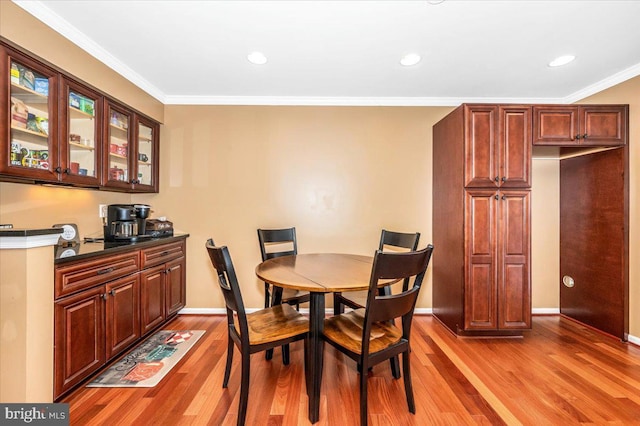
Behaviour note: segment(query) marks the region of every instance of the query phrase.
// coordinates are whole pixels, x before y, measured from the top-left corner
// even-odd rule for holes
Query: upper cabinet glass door
[[[139,190],[157,192],[158,166],[157,156],[158,138],[158,126],[153,122],[147,120],[139,116],[136,116],[137,128],[136,136],[137,144],[137,177],[134,183],[134,189]]]
[[[130,189],[135,178],[131,171],[135,168],[135,163],[131,161],[131,136],[132,114],[125,109],[106,101],[107,125],[107,134],[105,152],[105,157],[107,158],[105,175],[103,180],[107,186],[118,187]]]
[[[64,125],[63,130],[64,134],[61,144],[61,156],[63,172],[62,179],[80,183],[98,185],[100,181],[100,165],[102,141],[100,120],[102,108],[100,96],[92,91],[66,79],[63,80],[64,94],[63,101],[65,105],[61,107]]]
[[[8,56],[9,90],[10,145],[3,147],[1,171],[9,171],[14,175],[47,180],[58,180],[57,168],[56,121],[56,75],[53,71],[37,65],[26,58]]]

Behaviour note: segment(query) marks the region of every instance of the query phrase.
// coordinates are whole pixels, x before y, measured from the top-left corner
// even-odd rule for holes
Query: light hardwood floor
[[[533,329],[518,339],[484,339],[456,338],[430,316],[415,316],[412,332],[412,372],[417,414],[411,415],[407,410],[402,381],[392,379],[388,363],[377,365],[369,376],[369,419],[371,425],[408,425],[521,424],[525,425],[618,424],[640,424],[640,348],[600,334],[572,321],[556,316],[536,316],[533,320]],[[222,389],[226,343],[225,316],[181,316],[164,327],[168,329],[201,329],[207,332],[178,365],[154,388],[81,388],[62,402],[70,402],[71,424],[140,425],[236,425],[240,373],[237,353],[228,389]],[[291,365],[283,366],[278,348],[272,361],[265,361],[263,352],[252,356],[247,425],[307,425],[307,400],[303,372],[303,343],[297,342],[291,345]],[[319,425],[358,425],[358,390],[356,364],[326,344]]]

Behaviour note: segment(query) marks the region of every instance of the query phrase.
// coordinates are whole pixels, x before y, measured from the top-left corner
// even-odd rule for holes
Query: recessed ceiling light
[[[251,52],[247,57],[248,61],[252,63],[252,64],[261,65],[265,64],[267,62],[267,58],[266,57],[263,53],[259,52]]]
[[[411,53],[402,57],[400,61],[400,64],[404,66],[411,66],[415,65],[421,61],[421,56],[417,54],[413,53]]]
[[[575,55],[565,55],[557,58],[552,61],[547,65],[550,67],[556,67],[565,65],[571,62],[575,59]]]

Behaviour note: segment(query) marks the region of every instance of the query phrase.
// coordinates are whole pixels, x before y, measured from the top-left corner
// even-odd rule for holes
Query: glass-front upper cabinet
[[[59,173],[56,169],[58,164],[56,115],[57,91],[57,75],[54,71],[18,54],[9,54],[3,49],[1,69],[8,77],[9,85],[0,88],[0,113],[9,119],[0,126],[4,140],[5,136],[11,143],[3,144],[0,156],[0,171],[25,178],[48,181],[57,181]],[[5,123],[9,124],[5,130]],[[7,106],[10,110],[6,111]]]
[[[158,125],[154,122],[146,119],[137,115],[136,118],[136,128],[135,139],[137,143],[136,158],[137,158],[136,167],[136,178],[134,182],[134,189],[146,192],[158,192],[158,161],[157,157],[158,141]]]
[[[132,173],[136,164],[130,160],[134,149],[131,148],[133,115],[129,110],[114,103],[107,99],[105,102],[105,110],[107,117],[105,144],[104,152],[106,161],[104,161],[103,180],[105,186],[130,190],[132,187],[135,174]]]
[[[99,186],[102,171],[100,169],[102,154],[101,150],[102,146],[102,97],[91,90],[70,80],[63,78],[62,82],[63,88],[62,104],[60,108],[61,114],[61,123],[64,123],[60,148],[60,159],[62,171],[62,180],[81,184]]]

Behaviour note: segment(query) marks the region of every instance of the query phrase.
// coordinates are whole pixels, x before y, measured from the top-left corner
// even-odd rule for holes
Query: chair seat
[[[362,351],[362,337],[365,309],[361,308],[347,313],[331,317],[324,320],[324,337],[333,341],[353,352],[360,355]],[[385,322],[372,324],[369,347],[369,354],[374,353],[387,348],[398,342],[402,337],[402,331],[393,325]]]
[[[289,305],[283,304],[260,310],[246,315],[247,319],[249,334],[249,341],[251,345],[256,345],[281,340],[307,332],[309,329],[309,320]],[[240,330],[239,326],[236,323],[236,329]]]

